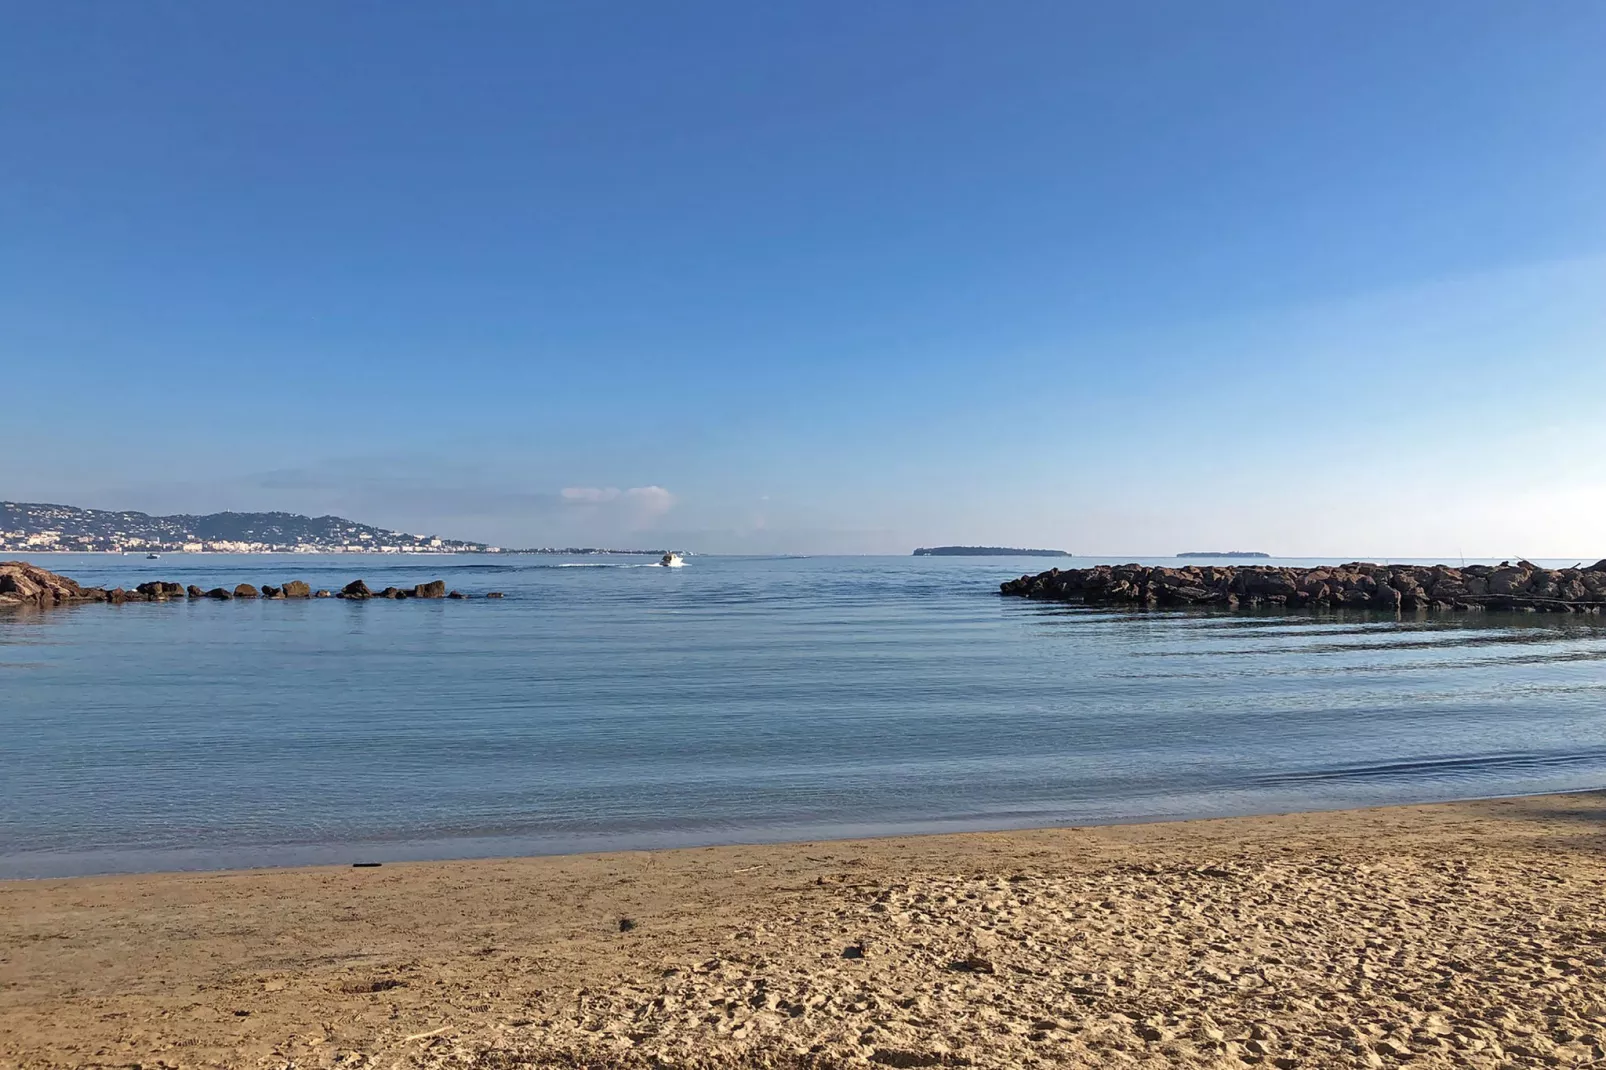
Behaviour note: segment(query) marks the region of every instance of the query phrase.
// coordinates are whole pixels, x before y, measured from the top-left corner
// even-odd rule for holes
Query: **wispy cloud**
[[[676,502],[675,496],[665,488],[655,485],[622,489],[615,487],[564,487],[558,496],[565,505],[595,509],[606,508],[617,513],[632,527],[645,526],[668,512]]]

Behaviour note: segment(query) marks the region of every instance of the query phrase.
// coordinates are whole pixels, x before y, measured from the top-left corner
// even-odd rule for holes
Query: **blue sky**
[[[920,3],[10,4],[0,45],[0,497],[159,511],[282,508],[509,544],[666,542],[712,552],[905,552],[917,543],[994,542],[1133,554],[1228,546],[1316,556],[1606,556],[1606,6],[1594,0],[1200,4]]]

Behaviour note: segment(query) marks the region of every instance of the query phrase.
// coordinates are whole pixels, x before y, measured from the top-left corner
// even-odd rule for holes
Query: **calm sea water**
[[[302,579],[329,588],[361,576],[373,587],[442,578],[467,592],[506,591],[503,601],[183,602],[0,613],[0,876],[470,856],[1104,822],[1437,800],[1606,786],[1606,623],[1581,617],[1499,615],[1397,619],[1356,614],[1107,611],[999,598],[998,582],[1051,564],[1040,559],[696,558],[677,571],[631,559],[168,556],[159,561],[87,555],[38,560],[85,582],[130,585],[151,577],[210,585]]]

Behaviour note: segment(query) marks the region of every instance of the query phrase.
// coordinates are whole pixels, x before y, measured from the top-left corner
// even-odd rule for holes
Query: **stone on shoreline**
[[[1054,569],[1003,583],[999,590],[1006,596],[1097,604],[1178,606],[1191,605],[1367,608],[1388,611],[1444,610],[1473,611],[1493,609],[1527,611],[1599,613],[1606,609],[1606,562],[1586,568],[1546,569],[1525,561],[1494,566],[1385,565],[1357,562],[1331,567],[1295,568],[1268,566],[1189,566],[1178,568],[1132,564],[1066,570]]]

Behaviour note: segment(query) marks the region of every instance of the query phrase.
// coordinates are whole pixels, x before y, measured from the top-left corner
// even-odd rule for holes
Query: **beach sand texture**
[[[233,1067],[806,1066],[1584,1066],[1606,1055],[1606,795],[1588,795],[1151,825],[525,859],[0,883],[0,1067]]]

